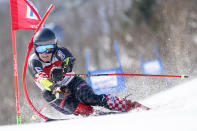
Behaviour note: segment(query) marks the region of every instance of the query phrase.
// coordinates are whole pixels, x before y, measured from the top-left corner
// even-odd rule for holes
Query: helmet
[[[40,58],[39,55],[39,53],[44,52],[48,53],[52,53],[52,55],[54,54],[57,48],[57,39],[54,33],[54,32],[47,28],[42,28],[42,29],[38,31],[35,35],[33,39],[34,49],[36,55]],[[52,61],[52,56],[51,59]],[[40,60],[42,61],[41,58]]]
[[[33,40],[34,45],[38,46],[43,45],[53,44],[57,44],[57,39],[54,32],[47,28],[43,28],[37,32],[34,37]]]
[[[47,28],[42,28],[42,29],[38,31],[35,35],[33,39],[34,49],[37,56],[38,56],[38,54],[39,52],[35,49],[39,46],[50,45],[54,45],[53,52],[51,53],[54,53],[57,47],[57,39],[54,32],[51,30]]]

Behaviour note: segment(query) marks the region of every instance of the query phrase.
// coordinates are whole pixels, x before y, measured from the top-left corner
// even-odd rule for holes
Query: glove
[[[73,57],[67,57],[67,58],[63,60],[62,65],[63,73],[65,74],[69,72],[72,72],[73,64],[74,66],[75,58]]]
[[[62,87],[57,84],[52,84],[54,85],[50,86],[51,90],[51,94],[55,95],[56,99],[62,99],[66,97],[71,94],[71,93],[68,88],[66,88]]]
[[[51,70],[50,74],[51,78],[52,81],[56,83],[57,82],[62,80],[63,78],[63,71],[61,67],[53,67]]]
[[[63,99],[65,97],[64,93],[61,89],[61,87],[56,84],[57,85],[50,89],[53,91],[51,91],[54,96],[55,94],[56,99]]]
[[[62,99],[66,97],[62,91],[61,92],[61,87],[56,88],[56,91],[54,93],[54,94],[57,100],[58,99]]]

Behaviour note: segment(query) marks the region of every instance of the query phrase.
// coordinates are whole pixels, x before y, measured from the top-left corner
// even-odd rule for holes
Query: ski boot
[[[79,103],[77,107],[74,112],[75,115],[90,116],[89,115],[93,114],[94,111],[92,106],[83,104],[84,103]]]
[[[133,107],[131,106],[133,106],[131,101],[129,100],[123,99],[125,98],[121,99],[115,96],[113,96],[110,94],[108,94],[107,96],[106,94],[106,98],[108,106],[109,109],[115,111],[127,112],[130,111]]]
[[[135,101],[133,102],[130,100],[124,99],[126,98],[121,99],[115,96],[113,96],[110,94],[106,95],[106,96],[108,107],[109,109],[114,111],[127,112],[134,109],[141,109],[148,110],[151,109]]]

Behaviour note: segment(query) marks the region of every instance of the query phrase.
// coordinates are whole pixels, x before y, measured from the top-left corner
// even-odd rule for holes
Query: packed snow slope
[[[132,111],[128,113],[122,114],[104,116],[81,118],[70,120],[51,122],[46,123],[28,124],[4,126],[1,126],[0,129],[2,131],[8,130],[17,131],[28,131],[32,130],[36,131],[41,130],[67,131],[74,131],[72,130],[81,131],[112,131],[116,130],[121,131],[197,131],[197,79],[193,79],[193,80],[186,82],[183,84],[175,87],[163,92],[157,94],[141,102],[146,105],[153,109],[149,111]]]

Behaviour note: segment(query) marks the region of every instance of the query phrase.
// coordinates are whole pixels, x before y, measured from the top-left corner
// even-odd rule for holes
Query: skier
[[[43,28],[38,31],[34,37],[33,41],[35,53],[31,55],[28,64],[28,68],[30,72],[33,77],[35,82],[40,89],[45,100],[51,104],[55,109],[64,114],[71,114],[87,116],[93,113],[94,111],[92,106],[101,106],[114,111],[127,112],[133,108],[134,103],[129,100],[119,98],[110,94],[103,94],[99,95],[95,94],[90,86],[81,77],[75,76],[65,76],[62,74],[75,74],[72,70],[75,62],[75,58],[72,55],[66,48],[60,47],[57,44],[57,39],[53,31],[47,28]]]

